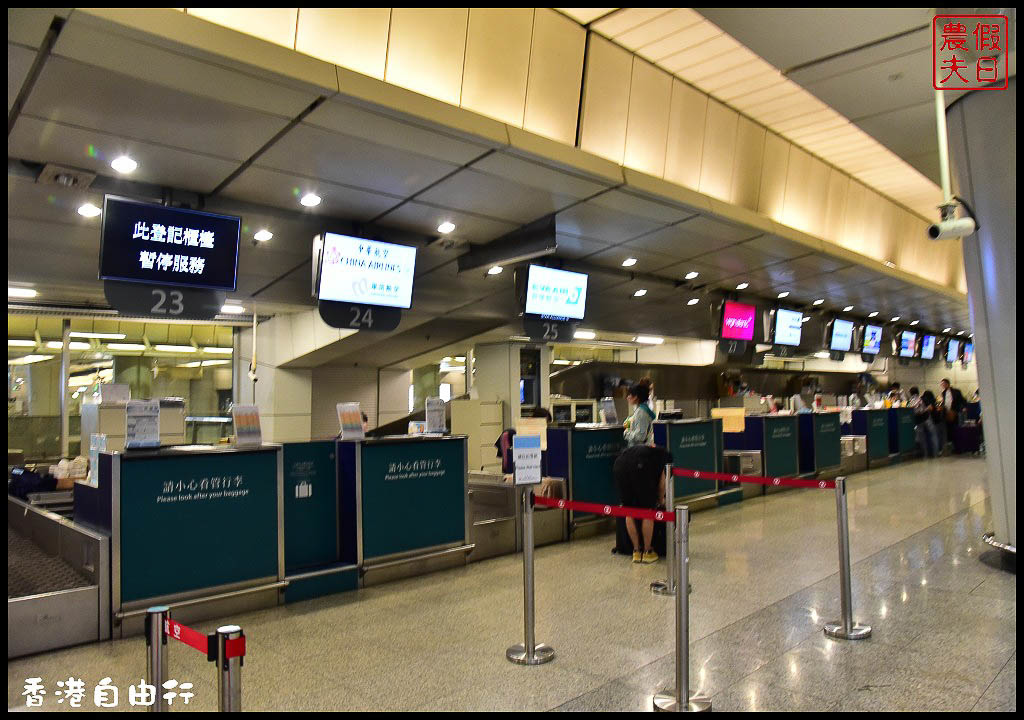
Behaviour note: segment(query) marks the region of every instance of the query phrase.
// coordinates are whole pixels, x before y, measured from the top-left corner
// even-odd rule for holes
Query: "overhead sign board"
[[[583,320],[585,312],[588,278],[586,274],[554,269],[530,264],[527,282],[526,293],[525,314],[560,320]]]
[[[407,246],[332,233],[323,233],[318,292],[318,300],[408,309],[411,305],[416,255],[416,247]]]
[[[240,224],[240,218],[148,203],[107,195],[104,199],[99,275],[100,279],[138,283],[156,286],[174,286],[229,291],[236,290]]]

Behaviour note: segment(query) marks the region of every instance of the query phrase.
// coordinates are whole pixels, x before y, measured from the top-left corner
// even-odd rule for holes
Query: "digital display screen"
[[[902,331],[900,335],[900,344],[899,357],[908,358],[914,357],[916,350],[916,332],[910,331]]]
[[[756,312],[756,306],[726,300],[724,304],[721,334],[722,339],[728,339],[746,341],[753,341],[754,331]]]
[[[959,356],[960,341],[953,339],[949,339],[947,347],[946,360],[950,363],[956,362]]]
[[[934,359],[936,340],[936,336],[932,335],[924,335],[922,339],[921,358],[928,360]]]
[[[864,326],[864,331],[862,349],[862,353],[873,354],[877,354],[881,352],[882,332],[882,327],[868,324]]]
[[[798,311],[793,311],[779,308],[776,312],[775,318],[774,339],[774,344],[797,347],[800,343],[803,320],[803,313]]]
[[[964,348],[963,363],[969,363],[973,360],[974,344],[972,343],[967,343]]]
[[[588,275],[534,265],[530,265],[527,280],[525,313],[550,318],[563,318],[583,320],[585,311]]]
[[[99,275],[100,279],[232,291],[236,290],[240,224],[240,218],[140,202],[109,195],[104,198]]]
[[[411,305],[417,248],[332,233],[324,233],[318,298],[322,300],[409,309]]]
[[[830,350],[834,351],[847,352],[851,351],[854,327],[854,322],[837,318],[833,321],[831,338],[830,343]]]

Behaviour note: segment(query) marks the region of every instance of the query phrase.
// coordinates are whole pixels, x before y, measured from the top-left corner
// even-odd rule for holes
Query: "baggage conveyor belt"
[[[8,599],[86,587],[91,586],[91,582],[60,557],[50,555],[29,539],[8,526]]]

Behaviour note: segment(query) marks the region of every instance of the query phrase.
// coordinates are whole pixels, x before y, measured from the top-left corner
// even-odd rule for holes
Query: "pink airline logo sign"
[[[748,341],[753,340],[756,310],[755,306],[738,303],[726,300],[724,312],[721,338]]]

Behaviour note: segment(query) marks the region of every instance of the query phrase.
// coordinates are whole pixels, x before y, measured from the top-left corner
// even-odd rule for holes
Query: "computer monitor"
[[[831,324],[831,332],[829,342],[829,348],[831,351],[844,352],[849,352],[852,346],[854,327],[854,322],[836,317]]]
[[[862,353],[877,355],[881,351],[882,335],[882,327],[877,325],[865,324],[863,330]]]

